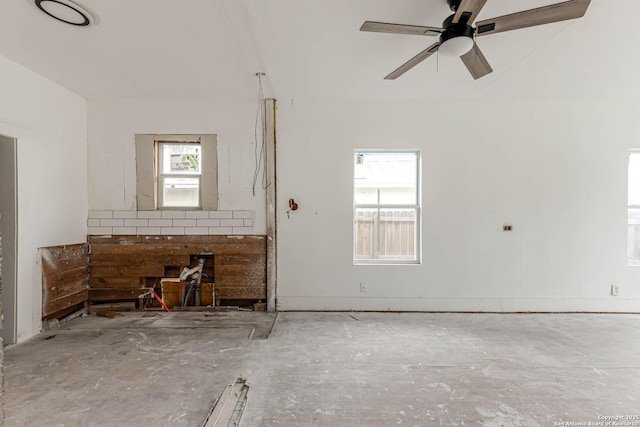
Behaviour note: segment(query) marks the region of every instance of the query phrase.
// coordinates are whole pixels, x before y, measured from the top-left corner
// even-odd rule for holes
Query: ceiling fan
[[[446,0],[454,14],[446,18],[441,27],[434,27],[398,24],[368,21],[363,24],[359,31],[430,36],[439,36],[439,41],[428,47],[384,78],[388,80],[396,79],[437,52],[447,56],[459,56],[474,79],[479,79],[493,71],[487,60],[475,42],[476,37],[582,17],[586,12],[591,0],[571,0],[506,15],[473,23],[488,0]]]

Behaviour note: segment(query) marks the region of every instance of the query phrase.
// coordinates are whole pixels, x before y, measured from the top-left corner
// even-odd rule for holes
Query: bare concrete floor
[[[223,387],[238,377],[247,377],[250,388],[241,426],[376,426],[399,425],[426,426],[555,426],[562,422],[595,423],[609,416],[636,416],[635,425],[640,427],[640,315],[554,315],[339,313],[279,313],[269,340],[255,339],[266,335],[274,318],[264,313],[131,313],[117,319],[82,317],[27,343],[5,349],[5,426],[200,426]]]

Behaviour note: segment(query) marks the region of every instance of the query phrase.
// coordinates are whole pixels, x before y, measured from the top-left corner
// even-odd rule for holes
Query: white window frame
[[[201,150],[199,157],[199,173],[188,174],[184,173],[174,173],[163,171],[163,147],[170,146],[196,145],[201,148],[200,142],[187,142],[165,141],[156,141],[156,169],[157,183],[156,187],[157,207],[158,210],[201,210],[202,206],[202,170],[203,168]],[[198,178],[198,201],[197,206],[164,206],[164,178]]]
[[[401,265],[412,265],[421,264],[421,174],[421,155],[420,150],[368,150],[354,150],[353,157],[352,197],[353,203],[352,221],[353,225],[353,237],[352,256],[354,265],[382,265],[386,264]],[[415,154],[416,158],[416,204],[356,204],[355,191],[356,174],[355,176],[356,157],[360,154]],[[397,259],[381,258],[364,260],[356,258],[356,247],[357,243],[356,228],[357,228],[356,215],[358,209],[378,209],[378,211],[386,209],[415,209],[415,234],[414,238],[415,246],[415,254],[414,259]],[[376,240],[376,245],[380,244],[379,236]]]
[[[217,134],[135,134],[136,166],[136,208],[140,211],[148,211],[159,210],[158,189],[158,182],[156,152],[157,142],[181,143],[199,142],[201,149],[202,165],[200,183],[200,210],[213,211],[218,210],[218,175],[217,152]],[[189,208],[169,207],[163,210],[198,210],[198,208],[187,207]]]

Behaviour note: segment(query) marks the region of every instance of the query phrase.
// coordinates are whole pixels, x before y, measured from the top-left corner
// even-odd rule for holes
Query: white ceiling
[[[0,4],[0,53],[88,98],[155,98],[210,99],[232,97],[255,99],[257,87],[256,71],[266,71],[266,94],[281,99],[373,100],[378,99],[454,100],[465,99],[495,100],[564,98],[569,99],[619,99],[639,97],[640,56],[635,47],[640,44],[640,29],[635,22],[640,13],[640,0],[593,0],[585,18],[477,38],[495,73],[474,82],[459,58],[432,57],[394,82],[382,78],[435,40],[427,37],[369,33],[357,31],[364,20],[438,26],[450,12],[444,0],[172,0],[78,0],[99,15],[99,25],[82,29],[61,24],[38,11],[30,0],[10,0]],[[489,0],[478,19],[482,19],[557,2],[553,0]]]

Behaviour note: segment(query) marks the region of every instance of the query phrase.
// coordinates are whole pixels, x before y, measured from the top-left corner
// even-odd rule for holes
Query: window
[[[158,174],[157,197],[159,209],[172,208],[200,208],[201,204],[200,189],[202,162],[200,143],[188,143],[158,142],[156,149],[157,168]]]
[[[413,151],[392,152],[388,151],[357,151],[354,158],[354,263],[419,263],[420,186],[419,152]]]
[[[628,252],[628,265],[633,266],[640,266],[640,151],[630,151],[628,161]]]
[[[218,210],[217,143],[217,135],[169,135],[137,134],[135,138],[136,158],[136,192],[137,210],[176,209],[174,210],[189,209]]]

